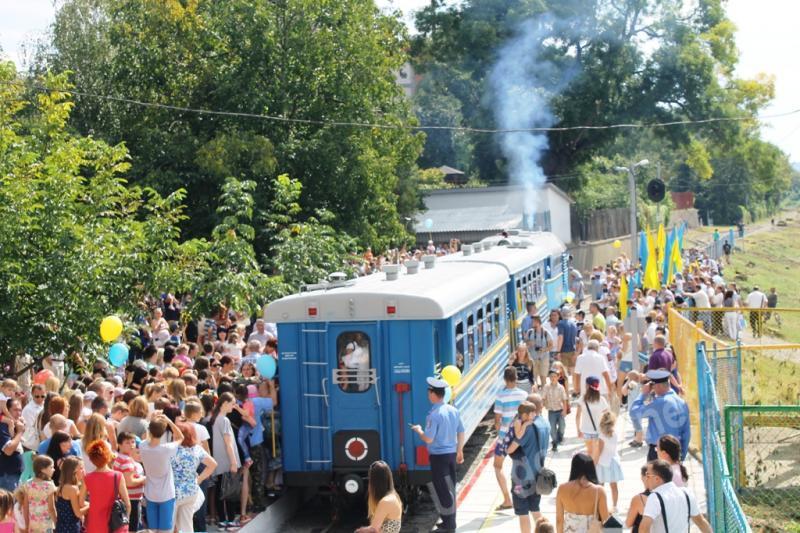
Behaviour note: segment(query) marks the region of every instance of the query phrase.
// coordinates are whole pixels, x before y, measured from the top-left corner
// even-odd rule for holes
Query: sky
[[[797,27],[797,22],[800,18],[800,0],[728,0],[728,14],[737,27],[737,44],[740,51],[740,64],[737,70],[738,76],[750,79],[763,72],[775,76],[776,94],[773,103],[761,113],[763,117],[800,109],[800,70],[797,63],[796,55],[800,49],[800,32]],[[0,0],[0,44],[6,56],[19,64],[24,58],[23,44],[41,36],[53,19],[55,9],[53,0]],[[789,154],[792,161],[800,163],[800,113],[788,117],[763,119],[763,138],[776,144]],[[386,9],[397,8],[405,13],[405,21],[411,26],[413,11],[428,4],[430,0],[376,0],[379,6]]]

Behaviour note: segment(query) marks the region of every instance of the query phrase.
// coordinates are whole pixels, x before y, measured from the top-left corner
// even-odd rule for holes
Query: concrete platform
[[[485,466],[477,471],[473,478],[460,487],[457,520],[458,532],[478,531],[503,533],[518,530],[518,519],[512,510],[495,511],[496,507],[502,503],[502,496],[495,477],[491,456],[484,458]],[[633,438],[632,425],[627,413],[621,413],[618,419],[618,427],[621,437],[619,447],[622,466],[625,478],[619,485],[618,511],[614,515],[624,524],[631,498],[644,490],[640,477],[640,467],[646,463],[647,448],[630,448],[627,443]],[[546,465],[555,472],[559,483],[568,481],[572,455],[585,450],[583,441],[578,439],[575,421],[575,408],[567,418],[565,440],[556,452],[549,452]],[[701,510],[705,513],[706,505],[702,464],[689,456],[685,465],[689,473],[688,485],[697,498]],[[555,525],[556,516],[556,490],[551,495],[542,497],[541,512]],[[504,464],[507,479],[510,479],[511,461],[507,459]],[[610,487],[606,486],[607,500],[611,503]]]

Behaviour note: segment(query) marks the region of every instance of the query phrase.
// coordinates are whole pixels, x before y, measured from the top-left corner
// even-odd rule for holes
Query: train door
[[[334,470],[341,472],[363,470],[376,460],[381,458],[381,444],[379,431],[381,420],[381,385],[389,386],[382,379],[382,348],[379,325],[375,323],[350,323],[330,326],[328,337],[330,365],[331,370],[330,403]]]

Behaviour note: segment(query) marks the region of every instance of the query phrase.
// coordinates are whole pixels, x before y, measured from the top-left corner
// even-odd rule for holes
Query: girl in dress
[[[616,417],[612,412],[608,411],[602,415],[599,423],[600,429],[600,437],[598,445],[597,472],[599,482],[603,484],[610,483],[612,498],[612,512],[615,512],[618,500],[618,482],[624,478],[623,474],[620,457],[617,449],[619,437],[615,427]]]
[[[25,532],[27,528],[25,518],[25,509],[27,501],[27,497],[25,491],[25,484],[20,484],[14,492],[13,496],[15,501],[13,509],[15,524],[15,533],[21,533]]]
[[[589,456],[596,460],[598,456],[597,450],[600,432],[599,425],[602,415],[609,410],[609,406],[606,400],[600,393],[600,382],[598,377],[589,375],[586,379],[586,389],[583,397],[577,406],[576,419],[576,424],[578,428],[578,437],[585,441],[586,449]]]
[[[54,469],[53,459],[45,455],[37,455],[33,461],[34,478],[25,484],[25,493],[26,497],[25,508],[25,517],[29,533],[43,533],[54,528],[52,517],[56,516],[55,501],[54,497],[56,488],[52,480]]]
[[[664,435],[660,437],[657,446],[657,451],[659,459],[667,461],[671,466],[673,473],[673,483],[677,486],[684,487],[689,476],[687,470],[680,460],[681,456],[681,444],[673,435]]]
[[[59,487],[57,493],[56,505],[57,515],[55,533],[80,533],[82,528],[81,519],[89,509],[89,503],[84,504],[80,499],[79,485],[82,481],[85,473],[82,460],[74,455],[63,459],[60,471]]]

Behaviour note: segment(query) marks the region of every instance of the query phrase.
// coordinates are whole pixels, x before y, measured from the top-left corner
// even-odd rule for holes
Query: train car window
[[[476,314],[477,320],[477,357],[479,358],[483,355],[484,351],[485,337],[485,330],[484,313],[482,307],[479,307]]]
[[[487,340],[486,343],[486,347],[491,346],[496,336],[493,326],[493,321],[494,317],[492,313],[492,306],[491,302],[486,304],[485,311],[485,316],[486,326],[485,328]]]
[[[521,283],[520,279],[516,279],[516,294],[517,298],[516,307],[517,311],[522,309],[522,296]]]
[[[456,351],[455,349],[456,366],[462,371],[464,370],[464,366],[465,356],[464,358],[465,348],[464,344],[465,338],[463,321],[459,320],[456,324],[455,329],[455,343]]]
[[[469,365],[471,366],[475,361],[475,330],[474,315],[469,313],[467,321],[467,345]]]
[[[501,334],[501,311],[500,298],[496,297],[494,301],[494,318],[493,327],[495,338],[500,338]]]
[[[338,357],[339,369],[343,371],[340,375],[339,386],[344,392],[363,392],[369,389],[371,385],[370,371],[371,366],[370,351],[370,338],[363,332],[354,331],[341,333],[337,338],[336,344]]]

